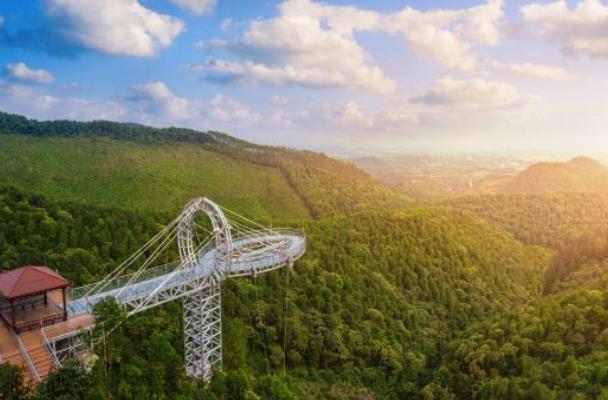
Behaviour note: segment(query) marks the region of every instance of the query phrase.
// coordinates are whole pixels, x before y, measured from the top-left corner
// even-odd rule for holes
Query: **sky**
[[[361,0],[316,1],[312,0],[258,1],[212,0],[5,0],[0,3],[0,110],[39,119],[109,120],[135,122],[161,127],[176,126],[222,131],[250,141],[301,148],[453,152],[509,150],[595,152],[608,146],[608,4],[598,0],[563,1]]]

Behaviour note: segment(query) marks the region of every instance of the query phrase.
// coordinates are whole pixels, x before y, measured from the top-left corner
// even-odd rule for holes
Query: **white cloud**
[[[220,94],[208,101],[188,99],[175,95],[165,83],[157,81],[137,85],[133,89],[134,95],[131,99],[135,106],[140,120],[158,125],[173,125],[177,123],[185,124],[189,126],[199,126],[204,123],[208,125],[213,122],[221,124],[251,124],[260,121],[260,116],[254,112],[250,108]]]
[[[352,132],[393,132],[417,125],[419,122],[418,113],[409,105],[402,105],[396,108],[390,106],[388,111],[378,112],[362,109],[360,105],[354,101],[352,100],[346,102],[328,103],[323,103],[310,109],[294,113],[288,116],[288,119],[295,121],[297,126],[304,126],[318,130],[325,130],[329,127],[340,129],[336,132],[342,132],[345,134]]]
[[[603,5],[600,0],[581,0],[574,9],[570,9],[565,1],[557,1],[545,4],[533,3],[522,7],[523,16],[526,21],[539,24],[542,28],[543,32],[561,45],[563,51],[567,53],[582,53],[594,57],[608,57],[608,6]]]
[[[287,104],[289,100],[287,97],[276,94],[271,97],[271,102],[276,105],[285,105]]]
[[[516,63],[512,64],[493,61],[489,64],[494,68],[514,74],[514,75],[532,77],[549,79],[559,81],[568,81],[577,79],[577,76],[565,69],[558,67],[532,63]]]
[[[220,25],[220,29],[223,31],[227,31],[233,26],[234,22],[231,18],[227,18],[229,19],[224,19]]]
[[[142,6],[138,0],[46,0],[48,14],[54,19],[56,24],[60,24],[58,28],[65,37],[88,48],[107,53],[134,56],[151,56],[156,54],[160,49],[169,45],[184,30],[184,24],[179,20],[171,16],[158,13]]]
[[[139,105],[146,114],[153,115],[169,120],[183,120],[193,118],[198,115],[198,111],[195,105],[188,100],[177,96],[162,82],[156,81],[135,86],[133,89],[135,94],[133,98]]]
[[[197,15],[201,15],[211,10],[216,4],[216,0],[171,0],[172,3],[180,7],[190,11]]]
[[[32,69],[27,66],[24,62],[18,62],[20,63],[9,64],[6,66],[6,70],[10,77],[14,79],[24,80],[29,81],[34,81],[40,83],[49,84],[54,81],[54,77],[50,72],[43,69]]]
[[[243,123],[255,123],[261,120],[261,116],[254,112],[248,107],[240,103],[226,97],[220,94],[219,94],[212,98],[207,107],[207,113],[213,120],[224,122],[230,122],[238,124]]]
[[[211,46],[224,49],[245,58],[243,62],[220,60],[213,60],[205,64],[190,66],[190,71],[199,71],[211,79],[221,81],[235,81],[247,84],[268,84],[272,85],[293,84],[308,87],[341,87],[356,88],[385,93],[395,89],[395,83],[386,77],[380,68],[374,64],[371,58],[355,40],[352,29],[344,26],[328,25],[324,24],[328,12],[333,12],[331,7],[319,6],[307,0],[289,0],[279,5],[279,15],[275,18],[252,21],[239,39],[231,41],[220,40],[210,41]],[[355,11],[351,6],[344,9]],[[367,14],[373,17],[374,13]]]
[[[0,81],[0,97],[2,100],[2,110],[4,111],[25,114],[30,117],[42,119],[53,119],[96,120],[100,119],[115,120],[122,120],[127,111],[123,105],[115,101],[98,101],[76,98],[71,98],[63,99],[40,92],[30,87],[16,84],[10,84]]]
[[[475,78],[467,80],[460,80],[447,76],[435,81],[429,90],[422,95],[412,99],[414,103],[436,106],[440,106],[454,108],[469,108],[473,109],[490,108],[502,108],[516,105],[522,98],[517,89],[513,86],[502,82],[486,80],[481,78]]]
[[[488,45],[497,45],[500,40],[500,33],[497,26],[503,17],[503,0],[489,0],[485,3],[468,9],[456,10],[421,11],[408,7],[397,13],[385,17],[381,25],[383,30],[393,33],[401,33],[419,56],[434,60],[450,68],[469,70],[476,66],[476,58],[472,50],[475,44]]]
[[[353,101],[350,101],[344,104],[339,104],[323,105],[321,108],[321,112],[327,120],[331,121],[335,125],[341,127],[371,128],[374,124],[373,117],[366,115],[360,108],[358,104]]]
[[[241,60],[212,59],[204,63],[187,66],[187,70],[204,76],[213,81],[261,85],[273,85],[290,84],[315,88],[338,87],[361,89],[381,93],[390,93],[396,89],[396,83],[386,76],[383,71],[357,41],[355,32],[366,31],[402,35],[419,56],[434,60],[450,68],[471,69],[477,64],[473,50],[475,45],[495,45],[500,41],[500,36],[497,25],[503,16],[503,0],[490,0],[478,6],[460,10],[420,11],[407,7],[393,14],[384,14],[351,6],[334,6],[307,0],[286,0],[278,6],[278,14],[275,18],[252,20],[243,33],[235,40],[215,39],[206,43],[206,47],[226,50],[238,56]]]
[[[347,71],[327,65],[327,69],[319,67],[303,68],[294,65],[274,66],[269,66],[263,63],[256,63],[248,61],[242,63],[230,61],[213,60],[207,64],[186,66],[187,71],[204,74],[211,80],[222,82],[237,82],[250,85],[275,85],[292,84],[312,88],[340,87],[349,88],[359,88],[382,93],[391,92],[396,88],[394,82],[386,78],[379,67],[357,66],[353,69]]]

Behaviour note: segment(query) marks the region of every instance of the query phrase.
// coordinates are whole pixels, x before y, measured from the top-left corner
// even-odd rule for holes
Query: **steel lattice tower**
[[[215,370],[222,367],[222,339],[221,284],[227,277],[251,276],[290,265],[305,252],[305,234],[301,231],[290,229],[267,229],[258,225],[254,230],[234,220],[228,220],[220,207],[209,199],[202,197],[189,201],[179,216],[105,278],[97,283],[72,290],[75,295],[66,307],[71,318],[90,316],[96,303],[112,297],[127,309],[129,316],[174,300],[183,299],[184,358],[186,373],[196,379],[209,380]],[[48,337],[43,330],[47,346],[58,367],[66,356],[74,356],[78,346],[74,345],[85,332],[79,329],[57,337]],[[149,264],[176,238],[180,258],[179,262],[148,268]],[[211,224],[211,232],[203,243],[198,242],[196,218],[200,215],[207,217]],[[128,268],[139,256],[146,259],[136,273],[128,273]],[[244,220],[248,219],[233,212],[225,210]],[[236,236],[232,236],[232,229],[236,229]]]

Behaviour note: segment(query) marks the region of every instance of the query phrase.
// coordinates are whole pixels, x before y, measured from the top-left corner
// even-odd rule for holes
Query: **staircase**
[[[41,333],[37,329],[32,331],[24,332],[20,336],[26,351],[36,372],[41,380],[47,377],[54,367],[54,363],[51,355],[45,345]]]

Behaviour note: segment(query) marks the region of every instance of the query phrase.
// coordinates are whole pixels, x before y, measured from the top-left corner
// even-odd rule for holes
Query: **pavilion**
[[[66,295],[66,290],[72,284],[56,272],[45,266],[24,266],[0,274],[0,318],[17,333],[26,330],[36,329],[48,325],[67,320]]]

